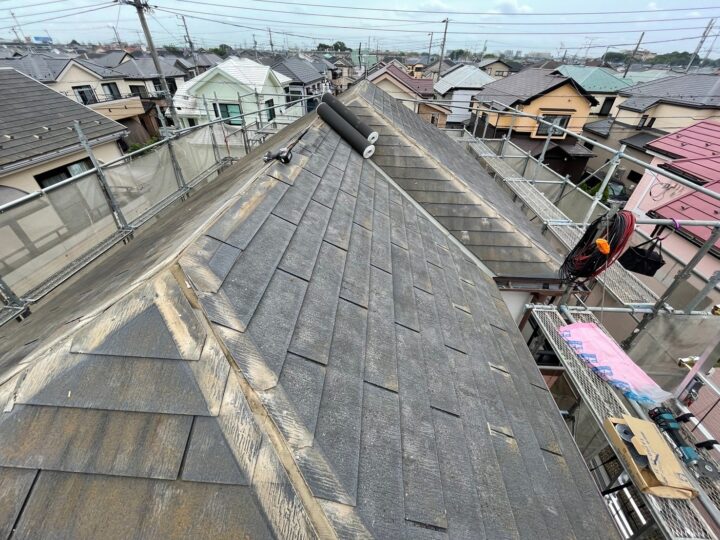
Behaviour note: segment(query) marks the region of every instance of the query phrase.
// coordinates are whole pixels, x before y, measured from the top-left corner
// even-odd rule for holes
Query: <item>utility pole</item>
[[[252,34],[253,40],[253,47],[255,54],[256,61],[258,59],[257,46],[257,42],[255,38],[255,34]]]
[[[442,73],[442,67],[444,59],[446,43],[446,38],[449,19],[447,18],[443,21],[445,24],[442,43],[441,52],[438,69],[438,81],[441,77]]]
[[[117,29],[114,25],[110,25],[114,32],[118,48],[122,48],[122,46]]]
[[[194,76],[198,76],[197,60],[193,42],[192,41],[188,29],[184,15],[178,15],[182,21],[185,31],[185,39],[187,43],[190,50],[193,61],[193,70]]]
[[[9,11],[15,23],[13,30],[17,38],[17,33],[15,29],[17,28],[22,36],[22,41],[27,42],[28,42],[28,38],[25,35],[13,11]]]
[[[626,76],[633,61],[642,41],[644,36],[644,32],[642,32],[633,52],[631,56],[628,60],[627,63],[623,76],[623,78],[626,78]]]
[[[711,19],[705,29],[696,48],[691,57],[690,61],[685,69],[685,73],[687,73],[695,60],[702,47],[704,43],[711,31],[715,21],[715,19]]]
[[[360,71],[361,76],[362,74],[362,44],[360,41],[358,49],[358,59]]]
[[[713,50],[718,36],[718,34],[716,33],[710,46],[707,50],[705,55],[703,59],[700,63],[699,67],[702,67],[708,59],[709,56]]]
[[[268,26],[267,31],[268,29],[269,38],[269,42],[271,50],[272,51],[270,52],[274,54],[274,47],[272,39],[272,33],[270,28]]]
[[[428,61],[427,59],[428,66],[431,62],[431,53],[433,37],[433,32],[431,32],[429,33],[430,39],[428,51]]]
[[[176,128],[180,127],[179,120],[166,79],[163,73],[159,58],[146,20],[144,11],[147,7],[147,4],[143,4],[143,0],[134,0],[133,4],[136,8],[145,37],[146,42],[151,54],[155,68],[159,76],[163,93],[168,103],[173,123]]]
[[[485,54],[487,49],[487,40],[485,40],[479,61],[479,63],[482,63]]]

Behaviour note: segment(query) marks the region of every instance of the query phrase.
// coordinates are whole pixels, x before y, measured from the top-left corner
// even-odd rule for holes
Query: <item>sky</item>
[[[600,57],[609,46],[611,51],[630,49],[644,30],[643,48],[658,52],[694,50],[709,20],[720,15],[720,1],[698,0],[586,0],[582,3],[562,0],[399,0],[271,0],[149,0],[152,10],[147,17],[156,45],[171,44],[182,46],[184,32],[179,14],[185,15],[190,35],[197,47],[211,47],[223,44],[269,49],[271,34],[275,48],[294,47],[308,48],[340,40],[355,49],[362,42],[362,48],[427,52],[432,33],[432,52],[439,55],[444,27],[443,19],[448,18],[447,50],[460,48],[480,52],[485,46],[489,53],[506,51],[543,52],[561,57],[566,49],[568,57]],[[0,0],[0,39],[13,39],[13,29],[25,36],[50,36],[57,42],[114,42],[114,26],[123,42],[145,42],[135,7],[107,0]],[[701,57],[710,50],[710,58],[717,57],[714,39],[720,31],[720,19],[701,50]]]

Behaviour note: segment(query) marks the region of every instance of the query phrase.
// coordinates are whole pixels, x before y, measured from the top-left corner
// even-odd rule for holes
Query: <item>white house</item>
[[[302,115],[302,108],[298,105],[265,110],[258,114],[259,110],[286,104],[290,98],[289,89],[290,79],[266,66],[245,58],[230,57],[223,62],[179,86],[174,98],[175,107],[182,127],[189,127],[222,117],[231,117],[247,113],[257,113],[244,118],[246,124],[264,124],[271,121],[289,121]],[[242,125],[243,119],[238,118],[227,121],[231,125]]]
[[[496,80],[478,67],[470,65],[464,65],[451,70],[435,83],[434,89],[442,104],[450,108],[452,112],[447,119],[448,127],[452,124],[459,124],[471,117],[470,107],[472,98],[483,86]]]

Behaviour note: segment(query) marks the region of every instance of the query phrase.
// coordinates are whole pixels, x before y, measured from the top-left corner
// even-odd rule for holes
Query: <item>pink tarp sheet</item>
[[[594,323],[576,323],[558,328],[560,335],[586,364],[600,377],[618,389],[629,399],[651,406],[656,406],[671,398],[672,394],[663,390],[639,367],[627,355],[618,344]]]

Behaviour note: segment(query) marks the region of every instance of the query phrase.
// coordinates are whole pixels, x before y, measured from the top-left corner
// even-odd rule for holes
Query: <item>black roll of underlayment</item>
[[[322,102],[326,103],[353,127],[365,137],[366,137],[369,142],[373,144],[377,141],[379,136],[377,132],[372,130],[368,125],[363,122],[340,101],[332,95],[326,92],[322,97]]]
[[[370,143],[364,136],[351,125],[337,112],[332,107],[326,103],[321,103],[317,108],[318,115],[335,131],[359,153],[366,159],[371,157],[375,151],[375,146]]]

